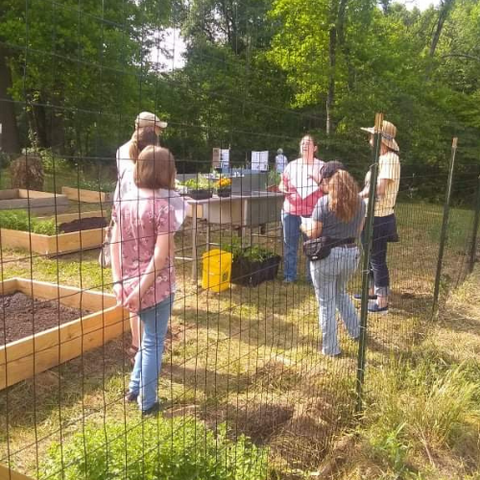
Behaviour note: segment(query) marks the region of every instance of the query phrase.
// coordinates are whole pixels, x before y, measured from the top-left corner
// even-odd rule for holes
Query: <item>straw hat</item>
[[[158,127],[163,129],[167,127],[168,123],[160,120],[156,115],[150,112],[142,112],[135,118],[135,129],[147,127]]]
[[[384,120],[382,124],[381,135],[382,142],[389,148],[395,151],[399,152],[399,147],[395,139],[397,131],[396,126],[392,123]],[[373,135],[375,132],[375,127],[369,128],[361,128],[361,130],[365,131]]]

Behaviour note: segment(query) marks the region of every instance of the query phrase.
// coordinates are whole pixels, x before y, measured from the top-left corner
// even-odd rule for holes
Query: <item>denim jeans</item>
[[[141,410],[144,411],[152,407],[157,401],[157,395],[158,379],[161,369],[163,351],[174,295],[172,295],[161,302],[154,306],[143,310],[139,312],[143,332],[141,346],[135,357],[135,363],[131,376],[129,386],[129,390],[134,393],[138,394],[138,402]]]
[[[374,287],[374,294],[381,296],[388,296],[390,288],[389,270],[387,264],[387,253],[388,243],[396,234],[396,227],[395,214],[382,217],[374,217],[371,254],[370,261],[370,277]]]
[[[316,296],[319,306],[319,321],[322,334],[322,353],[326,355],[336,355],[340,353],[337,337],[336,310],[338,310],[351,338],[357,338],[360,332],[359,321],[355,308],[350,297],[346,292],[346,283],[358,267],[360,255],[358,247],[348,248],[343,246],[332,248],[329,256],[322,260],[311,262],[311,273]]]
[[[295,281],[297,277],[297,265],[298,243],[301,236],[303,240],[307,240],[306,236],[302,234],[300,229],[301,223],[301,216],[289,214],[282,210],[281,216],[283,231],[284,259],[284,279],[287,281]],[[306,278],[307,282],[311,282],[310,271],[310,263],[307,259],[306,264]]]

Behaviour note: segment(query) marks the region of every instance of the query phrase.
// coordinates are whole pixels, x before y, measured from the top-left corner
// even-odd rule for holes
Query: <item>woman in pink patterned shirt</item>
[[[157,394],[158,378],[161,368],[164,343],[175,292],[174,249],[174,234],[178,227],[174,209],[169,200],[168,191],[174,189],[176,171],[173,155],[166,149],[150,145],[142,151],[134,167],[134,187],[129,190],[115,206],[115,226],[112,233],[112,271],[115,292],[118,302],[132,312],[139,314],[143,331],[141,347],[135,357],[135,362],[126,397],[127,401],[137,401],[142,412],[146,415],[156,413],[159,409]]]

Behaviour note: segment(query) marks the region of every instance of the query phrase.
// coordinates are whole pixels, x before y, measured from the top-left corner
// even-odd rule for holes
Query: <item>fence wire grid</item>
[[[174,61],[150,53],[152,39],[145,38],[142,51],[132,51],[126,37],[140,32],[127,26],[127,10],[111,18],[84,14],[81,8],[54,3],[41,14],[42,2],[31,0],[26,7],[25,35],[34,43],[38,21],[48,21],[52,36],[51,45],[30,47],[29,39],[0,46],[22,57],[24,90],[14,98],[0,98],[0,108],[13,108],[21,134],[18,151],[4,145],[8,123],[2,124],[0,199],[1,314],[0,319],[0,479],[203,478],[267,479],[289,477],[294,471],[318,468],[337,437],[357,423],[359,399],[368,402],[369,368],[404,359],[447,300],[450,291],[462,283],[476,262],[479,198],[478,166],[462,163],[448,171],[450,145],[446,145],[441,169],[426,170],[403,164],[395,212],[399,241],[387,245],[391,290],[387,315],[368,313],[364,339],[353,338],[336,312],[339,356],[323,355],[318,301],[307,277],[307,264],[299,238],[295,281],[285,282],[285,248],[281,218],[284,196],[278,189],[280,177],[274,174],[275,150],[286,143],[289,160],[297,159],[300,139],[320,121],[313,115],[284,109],[277,112],[284,119],[269,133],[237,129],[233,120],[220,132],[205,119],[170,119],[159,141],[176,157],[176,193],[158,194],[154,210],[155,234],[168,234],[173,266],[166,273],[163,264],[153,275],[170,284],[174,267],[176,292],[167,316],[161,372],[156,391],[160,413],[146,416],[125,393],[132,392],[131,373],[135,360],[142,386],[144,345],[135,353],[132,314],[116,302],[112,269],[98,262],[112,214],[117,225],[131,217],[118,211],[133,198],[119,198],[113,209],[119,174],[114,150],[129,141],[136,120],[124,114],[123,86],[138,83],[136,109],[162,111],[162,84],[178,87],[179,102],[185,90],[199,88],[176,80]],[[94,92],[86,107],[73,109],[60,94],[47,99],[34,96],[36,68],[72,72],[73,90]],[[79,49],[70,55],[55,41],[65,20],[73,21],[78,35],[87,24],[98,30],[98,42],[105,41],[125,62],[121,72],[108,60],[114,51],[99,49],[94,62],[77,38],[71,40]],[[346,165],[361,189],[372,161],[367,145],[353,139],[347,146],[360,152],[360,164]],[[356,238],[358,267],[347,283],[348,298],[364,291],[362,242]],[[185,138],[205,136],[209,154],[193,155]],[[248,95],[230,99],[235,108],[276,109],[276,105],[249,105]],[[161,208],[171,208],[180,200],[183,223],[177,227],[172,210],[163,218]],[[158,238],[137,232],[138,244],[150,252]],[[124,261],[129,247],[121,238],[112,240]],[[121,34],[118,45],[108,43],[106,36],[114,26]],[[141,76],[132,67],[143,62],[156,76]],[[324,152],[320,143],[317,158],[338,159],[334,149]],[[97,72],[92,84],[82,85],[85,68]],[[137,197],[129,211],[143,211],[145,199]],[[269,150],[264,172],[261,155],[252,158],[251,152]],[[298,127],[298,136],[282,133],[283,125]],[[134,274],[121,272],[128,283],[139,279]],[[143,329],[135,335],[145,338],[148,329],[142,317]],[[39,147],[46,138],[59,148]],[[44,140],[30,135],[34,124]],[[139,408],[148,411],[147,398],[146,392]],[[143,251],[135,251],[136,260],[145,262]],[[161,325],[154,324],[152,336],[160,335]],[[462,138],[455,155],[462,160]],[[354,307],[360,323],[361,302]],[[230,164],[221,166],[228,151]]]

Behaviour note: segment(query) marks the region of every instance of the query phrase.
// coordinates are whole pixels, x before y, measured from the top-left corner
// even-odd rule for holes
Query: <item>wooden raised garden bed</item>
[[[0,480],[33,480],[33,479],[8,468],[0,464]]]
[[[69,187],[62,187],[62,194],[66,196],[69,200],[86,203],[94,203],[109,204],[113,202],[113,192],[103,192],[91,190],[84,189],[80,189]]]
[[[55,220],[59,230],[59,234],[49,235],[29,232],[4,228],[0,228],[0,239],[2,248],[8,247],[24,249],[44,255],[57,255],[100,247],[104,240],[105,227],[107,223],[104,217],[105,212],[97,211],[58,215],[56,216]]]
[[[68,208],[68,199],[65,195],[22,189],[9,189],[5,190],[0,190],[0,210],[24,209],[29,210],[32,215],[45,215],[65,212]]]
[[[8,327],[2,333],[3,339],[0,343],[0,390],[75,358],[90,350],[98,347],[129,330],[129,315],[124,309],[116,305],[116,298],[112,295],[49,283],[18,278],[13,278],[0,283],[0,290],[3,314],[2,322]],[[9,336],[18,337],[25,330],[32,332],[34,324],[37,328],[33,334],[5,343]],[[73,314],[81,317],[57,325]],[[8,316],[7,311],[14,308],[17,314]],[[54,326],[41,331],[48,324],[54,322]],[[9,334],[8,326],[10,321],[13,329]],[[13,325],[23,321],[24,327]],[[21,306],[25,301],[27,295],[26,308]]]

